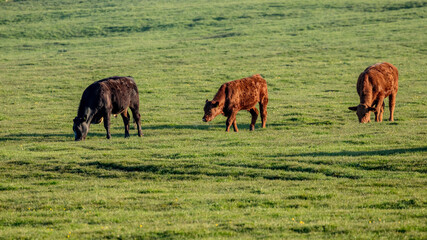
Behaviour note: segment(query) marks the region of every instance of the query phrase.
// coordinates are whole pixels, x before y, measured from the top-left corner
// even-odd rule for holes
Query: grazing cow
[[[267,82],[258,74],[256,75],[238,80],[231,81],[223,84],[219,89],[212,101],[206,100],[204,111],[203,121],[208,122],[214,119],[217,115],[222,114],[227,117],[226,126],[226,130],[228,133],[232,123],[235,132],[239,131],[238,130],[236,122],[236,115],[239,110],[248,110],[252,116],[252,121],[250,127],[250,131],[254,130],[254,126],[259,113],[255,107],[256,103],[259,103],[261,114],[262,128],[265,128],[267,116],[267,105],[268,101]]]
[[[107,132],[107,139],[111,139],[110,128],[110,122],[111,114],[121,114],[125,128],[125,137],[129,137],[129,128],[130,116],[127,109],[130,108],[137,126],[138,136],[142,137],[139,109],[139,98],[138,89],[132,77],[111,77],[97,81],[87,87],[82,96],[78,110],[77,116],[74,120],[73,128],[75,135],[75,140],[77,141],[85,139],[88,133],[90,124],[100,124],[104,119],[104,126]]]
[[[357,91],[360,97],[360,105],[353,107],[349,107],[350,110],[356,111],[360,123],[365,123],[370,122],[370,113],[371,111],[375,112],[375,121],[381,122],[383,118],[384,108],[384,99],[389,96],[390,121],[394,121],[394,112],[397,92],[398,90],[398,71],[396,67],[389,63],[384,62],[373,65],[365,69],[360,75],[357,82]]]

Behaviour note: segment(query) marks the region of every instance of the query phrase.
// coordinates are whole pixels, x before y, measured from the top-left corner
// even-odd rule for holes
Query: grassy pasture
[[[158,239],[254,239],[425,239],[427,235],[426,189],[427,155],[426,83],[427,69],[427,2],[414,0],[348,1],[329,0],[277,1],[272,0],[186,1],[137,1],[127,0],[91,1],[51,0],[43,1],[7,0],[0,3],[0,239]],[[112,119],[112,139],[106,140],[103,125],[92,125],[86,142],[73,142],[72,122],[83,90],[94,81],[114,75],[133,76],[139,86],[144,138],[137,138],[135,128],[131,128],[131,138],[125,140],[121,117]],[[202,123],[204,100],[212,98],[222,83],[251,75],[260,72],[268,82],[269,97],[267,128],[261,130],[259,121],[254,132],[249,132],[250,114],[244,111],[238,114],[239,133],[225,133],[225,117],[219,116],[211,123]],[[356,115],[346,108],[359,103],[355,87],[358,75],[368,66],[381,61],[390,62],[399,68],[400,76],[394,122],[388,122],[388,100],[383,123],[358,124]]]

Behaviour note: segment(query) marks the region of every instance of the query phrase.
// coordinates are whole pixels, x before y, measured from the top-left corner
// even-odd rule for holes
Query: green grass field
[[[326,239],[427,239],[427,100],[427,2],[422,0],[341,1],[219,0],[170,1],[102,0],[89,1],[55,0],[3,0],[0,4],[0,239]],[[86,142],[74,142],[72,126],[82,92],[93,81],[116,75],[133,76],[139,88],[144,138],[138,138],[133,126],[130,139],[124,139],[124,129],[121,117],[112,119],[112,139],[106,140],[104,125],[91,125]],[[241,111],[238,116],[239,133],[225,133],[225,117],[219,116],[211,123],[202,123],[204,101],[212,98],[222,83],[256,74],[261,73],[268,82],[269,96],[267,129],[260,129],[260,119],[254,132],[249,131],[250,113]],[[399,87],[394,122],[389,122],[388,99],[383,123],[358,124],[357,115],[346,108],[359,104],[356,86],[357,76],[368,66],[385,60],[399,68]]]

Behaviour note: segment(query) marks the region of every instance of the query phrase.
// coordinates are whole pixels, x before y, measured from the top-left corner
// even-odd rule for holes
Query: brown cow
[[[390,121],[394,121],[394,112],[397,92],[398,90],[398,71],[396,67],[389,63],[384,62],[373,65],[365,69],[360,75],[357,82],[357,91],[360,97],[360,105],[353,107],[349,107],[350,110],[356,111],[360,123],[365,123],[370,122],[370,112],[375,111],[375,121],[381,122],[383,118],[384,108],[384,99],[389,96]]]
[[[248,110],[252,116],[252,121],[250,125],[250,131],[254,130],[254,126],[259,113],[255,107],[256,103],[259,103],[261,114],[262,128],[265,128],[267,116],[267,107],[268,101],[267,82],[258,74],[256,75],[238,80],[231,81],[223,84],[219,89],[212,101],[206,100],[204,111],[203,121],[208,122],[214,119],[217,115],[222,114],[227,117],[226,126],[226,130],[228,133],[231,125],[233,123],[234,132],[238,131],[236,120],[236,115],[239,110]]]
[[[125,128],[125,137],[129,137],[129,127],[130,117],[128,112],[128,108],[132,110],[133,117],[137,125],[138,136],[142,137],[139,109],[139,98],[138,89],[132,77],[111,77],[95,82],[87,87],[82,96],[78,110],[77,116],[74,120],[73,130],[74,130],[76,141],[83,140],[86,138],[91,123],[98,124],[104,120],[104,126],[107,132],[107,139],[111,139],[110,128],[110,122],[111,114],[121,114]]]

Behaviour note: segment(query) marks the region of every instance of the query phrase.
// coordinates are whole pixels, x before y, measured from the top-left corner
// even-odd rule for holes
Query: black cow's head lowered
[[[89,130],[89,125],[86,120],[87,120],[86,117],[82,118],[83,117],[77,117],[72,121],[74,122],[73,129],[75,136],[75,141],[78,141],[85,140]]]

